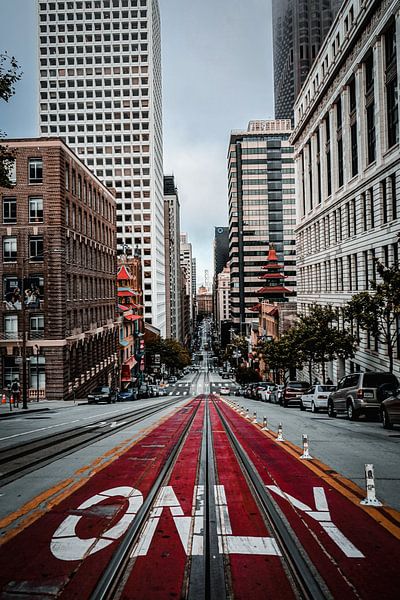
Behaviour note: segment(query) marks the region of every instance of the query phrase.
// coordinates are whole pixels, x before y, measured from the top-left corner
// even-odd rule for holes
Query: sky
[[[181,205],[181,230],[188,233],[197,262],[197,282],[200,286],[204,281],[204,270],[208,269],[212,279],[214,226],[228,226],[227,164],[226,160],[230,131],[234,129],[246,129],[249,120],[273,118],[273,90],[271,0],[159,0],[162,25],[163,103],[164,174],[174,174]],[[16,93],[6,105],[3,101],[0,106],[0,129],[10,137],[38,136],[36,18],[36,0],[0,0],[0,50],[15,56],[22,67],[23,77],[16,87]]]

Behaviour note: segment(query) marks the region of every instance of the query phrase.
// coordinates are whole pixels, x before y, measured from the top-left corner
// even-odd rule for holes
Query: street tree
[[[241,364],[236,370],[236,381],[241,384],[253,383],[260,380],[260,375],[258,371],[251,367],[246,366],[245,364]]]
[[[10,56],[6,52],[0,53],[0,99],[7,103],[15,92],[15,84],[22,76],[19,65],[14,57]],[[12,187],[9,177],[9,172],[14,156],[13,152],[4,144],[0,144],[0,187]],[[0,140],[5,137],[5,133],[0,131]]]
[[[257,352],[261,355],[269,370],[273,372],[275,382],[283,381],[285,384],[289,376],[290,371],[301,368],[303,363],[303,356],[296,343],[293,337],[292,330],[287,331],[280,339],[262,342],[257,346]]]
[[[150,362],[154,362],[154,355],[160,355],[160,364],[165,364],[169,371],[174,372],[182,369],[191,363],[190,355],[187,349],[177,341],[173,339],[164,339],[158,337],[146,344],[146,355],[150,358]]]
[[[400,272],[398,262],[390,267],[386,267],[377,259],[376,266],[380,281],[370,281],[372,292],[364,291],[354,295],[345,308],[345,316],[351,322],[355,323],[363,330],[374,336],[381,344],[386,345],[389,362],[389,371],[393,373],[394,351],[400,338],[399,322],[400,310]]]
[[[311,306],[308,314],[300,316],[298,321],[291,331],[292,338],[293,342],[302,356],[302,361],[308,365],[309,380],[312,384],[312,367],[316,364],[321,366],[323,383],[325,383],[325,367],[327,362],[340,358],[344,359],[353,357],[357,347],[355,337],[347,330],[339,327],[339,316],[337,310],[330,306],[315,305]]]
[[[248,339],[244,336],[234,336],[231,343],[227,344],[224,355],[224,360],[231,362],[231,364],[238,366],[243,360],[247,360],[248,354]]]

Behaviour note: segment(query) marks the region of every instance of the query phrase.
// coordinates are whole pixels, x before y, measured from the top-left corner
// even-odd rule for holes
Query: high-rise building
[[[228,321],[230,318],[230,273],[229,262],[217,276],[216,305],[216,322],[219,331],[221,322],[222,321]]]
[[[6,389],[15,379],[19,380],[25,396],[34,400],[46,398],[63,400],[85,396],[95,384],[116,385],[118,374],[118,325],[116,311],[115,197],[59,138],[7,140],[7,146],[15,155],[13,188],[0,188],[2,256],[0,271],[3,295],[0,311],[0,380]]]
[[[132,254],[135,247],[140,249],[143,261],[145,320],[165,334],[165,283],[162,125],[160,18],[158,0],[111,0],[50,2],[38,0],[40,99],[39,111],[41,136],[61,136],[93,172],[109,187],[115,188],[117,201],[117,246],[120,253]]]
[[[181,323],[182,323],[181,288],[180,245],[180,205],[178,195],[178,191],[175,184],[174,176],[164,176],[164,225],[166,268],[166,337],[175,339],[183,342]]]
[[[272,5],[273,34],[274,76],[275,108],[275,119],[293,119],[293,107],[296,99],[311,67],[340,7],[342,0],[273,0]]]
[[[229,259],[229,227],[215,227],[214,238],[214,272],[215,276],[222,272],[227,263]]]
[[[298,310],[305,314],[312,303],[335,306],[339,312],[355,293],[371,290],[371,280],[377,281],[376,258],[388,268],[399,262],[400,201],[399,106],[398,96],[399,78],[400,17],[397,2],[387,1],[361,3],[345,0],[333,28],[321,48],[319,60],[314,63],[295,106],[295,129],[291,138],[295,146],[297,192]],[[357,335],[361,342],[353,360],[338,359],[329,365],[328,373],[334,380],[354,371],[389,370],[388,348],[370,333],[361,331]],[[395,350],[394,371],[400,376],[400,344]]]
[[[254,314],[250,309],[260,301],[258,291],[262,284],[260,278],[269,244],[273,243],[280,263],[284,265],[285,285],[294,293],[296,282],[296,259],[294,229],[295,221],[295,184],[293,149],[288,140],[292,130],[290,119],[280,121],[250,121],[247,131],[236,131],[231,134],[228,155],[229,185],[229,255],[231,275],[231,315],[234,326],[243,335],[254,318]]]

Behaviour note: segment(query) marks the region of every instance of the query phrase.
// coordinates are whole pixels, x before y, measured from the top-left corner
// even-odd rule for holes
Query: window
[[[4,331],[5,339],[18,339],[18,315],[4,315]]]
[[[29,197],[29,223],[43,223],[43,198],[39,197]]]
[[[387,127],[388,135],[388,146],[389,148],[398,143],[399,139],[399,125],[398,102],[398,82],[396,58],[396,34],[395,21],[393,21],[385,34],[385,72]]]
[[[357,106],[356,95],[356,88],[355,79],[353,78],[349,84],[350,108],[350,121],[351,143],[351,174],[353,178],[358,172],[358,155],[357,132],[357,127],[356,110]]]
[[[365,62],[365,103],[367,119],[367,163],[370,164],[375,161],[376,155],[376,144],[375,121],[374,87],[374,70],[373,55],[371,52]]]
[[[41,158],[33,158],[29,160],[29,183],[43,183],[43,163]]]
[[[8,159],[4,162],[5,170],[6,168],[8,178],[11,184],[14,185],[16,184],[16,160],[11,158],[12,159]]]
[[[37,354],[31,358],[29,366],[29,387],[32,389],[45,389],[46,385],[45,378],[45,357]]]
[[[3,198],[3,224],[15,224],[17,221],[17,202],[15,197]]]
[[[17,259],[17,237],[3,237],[3,262],[15,262]]]
[[[396,183],[396,175],[394,172],[394,174],[390,176],[391,195],[392,211],[392,219],[396,219],[397,217],[397,204]]]
[[[38,337],[43,337],[44,331],[44,315],[42,314],[38,314],[30,316],[30,329],[31,339],[40,338]]]
[[[29,241],[29,257],[31,261],[39,262],[43,261],[43,236],[30,236]]]

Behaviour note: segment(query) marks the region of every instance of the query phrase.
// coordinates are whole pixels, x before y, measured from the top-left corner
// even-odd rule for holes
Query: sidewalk
[[[87,403],[82,399],[76,399],[76,401],[70,400],[66,401],[58,400],[40,400],[39,402],[33,401],[28,402],[28,409],[22,409],[22,402],[20,402],[18,408],[13,406],[11,411],[9,403],[5,404],[0,404],[0,419],[13,417],[51,410],[64,408],[72,406],[76,406]]]

